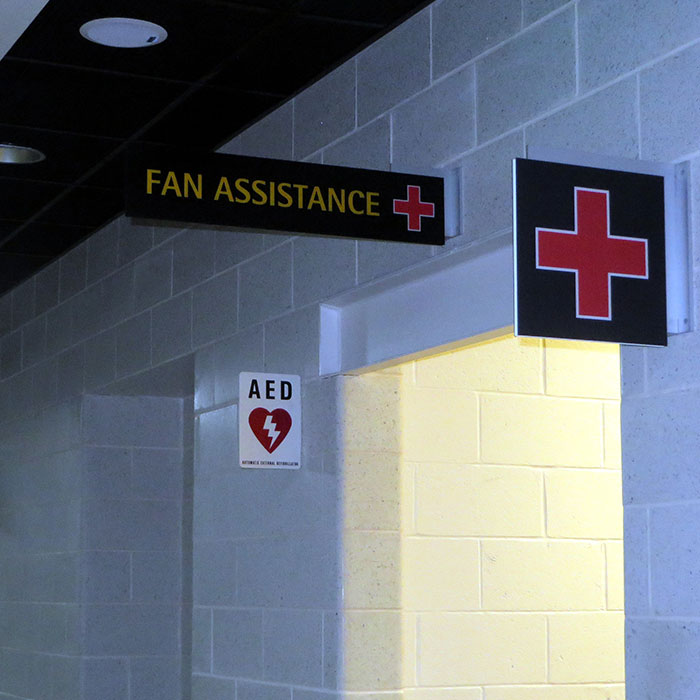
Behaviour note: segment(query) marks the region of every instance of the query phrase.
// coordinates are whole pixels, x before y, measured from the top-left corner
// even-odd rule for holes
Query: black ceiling
[[[0,293],[8,290],[121,213],[123,206],[123,153],[128,143],[144,142],[213,149],[229,140],[232,136],[428,3],[422,0],[139,0],[51,0],[0,63],[0,142],[35,147],[47,155],[44,161],[31,165],[0,164]],[[135,17],[164,25],[169,38],[162,44],[145,48],[119,49],[94,44],[79,36],[81,24],[100,17]]]

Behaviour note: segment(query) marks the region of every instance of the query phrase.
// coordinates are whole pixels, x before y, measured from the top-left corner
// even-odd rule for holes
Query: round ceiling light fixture
[[[37,163],[45,159],[45,154],[33,148],[24,146],[19,146],[12,144],[4,143],[0,143],[0,163],[9,164],[28,164]]]
[[[160,25],[144,20],[120,17],[107,17],[95,19],[84,24],[79,28],[82,36],[92,42],[111,47],[124,48],[135,48],[153,46],[163,42],[168,36],[167,31]]]

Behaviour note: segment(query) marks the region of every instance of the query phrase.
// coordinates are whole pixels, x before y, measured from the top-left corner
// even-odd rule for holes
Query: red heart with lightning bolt
[[[267,451],[271,454],[278,448],[288,434],[292,424],[292,419],[289,413],[285,409],[278,408],[270,412],[263,408],[259,407],[250,412],[248,422],[256,438]]]

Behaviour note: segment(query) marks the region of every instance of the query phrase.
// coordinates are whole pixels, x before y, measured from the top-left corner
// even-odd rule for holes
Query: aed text
[[[264,381],[264,398],[261,393],[260,383],[256,379],[252,379],[249,390],[248,398],[255,398],[259,399],[263,398],[270,400],[280,399],[281,400],[290,400],[292,397],[292,383],[285,380],[281,380],[278,387],[276,380],[268,380]]]

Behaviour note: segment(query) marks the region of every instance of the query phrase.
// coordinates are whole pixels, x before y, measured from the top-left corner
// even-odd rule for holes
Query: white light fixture
[[[11,164],[30,164],[39,162],[45,159],[45,154],[37,150],[30,147],[20,146],[4,143],[0,143],[0,163]]]
[[[154,23],[139,19],[119,17],[107,17],[93,20],[81,25],[80,32],[82,36],[92,42],[111,47],[126,48],[135,48],[153,46],[164,41],[168,35],[166,30],[161,26]]]

